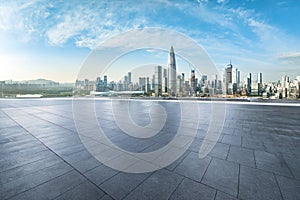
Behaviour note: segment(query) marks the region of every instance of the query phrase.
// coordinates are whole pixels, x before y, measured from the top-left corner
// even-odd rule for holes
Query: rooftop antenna
[[[230,58],[230,63],[226,66],[228,66],[232,67],[231,60]]]
[[[199,73],[200,74],[199,70],[198,69],[193,67],[190,63],[188,63],[189,65],[190,70],[194,70],[194,71]]]

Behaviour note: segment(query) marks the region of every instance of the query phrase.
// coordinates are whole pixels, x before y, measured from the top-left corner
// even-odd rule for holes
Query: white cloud
[[[297,68],[298,69],[298,73],[300,73],[300,52],[291,52],[287,53],[284,53],[280,55],[276,56],[275,55],[275,59],[282,63],[283,64],[287,65],[288,66],[292,66]]]
[[[47,28],[49,21],[46,21],[47,17],[48,11],[52,4],[47,2],[45,2],[38,0],[32,0],[30,1],[8,1],[4,3],[0,3],[0,31],[9,35],[14,35],[15,39],[24,43],[31,41],[37,40],[39,38],[43,35],[43,31]]]
[[[208,3],[208,0],[198,0],[196,1],[200,4],[204,4]]]
[[[280,42],[286,34],[280,30],[260,20],[255,11],[242,8],[233,9],[220,5],[216,7],[209,7],[210,3],[208,0],[199,0],[197,5],[187,1],[181,2],[167,1],[158,1],[153,4],[146,1],[139,4],[133,1],[125,2],[109,2],[104,1],[81,4],[80,2],[67,2],[61,3],[38,1],[14,1],[7,3],[0,4],[0,29],[7,31],[14,31],[19,32],[19,39],[26,41],[33,39],[46,37],[50,44],[55,45],[62,45],[71,39],[74,44],[80,47],[86,47],[93,48],[106,39],[115,35],[131,29],[145,27],[170,27],[167,20],[161,19],[151,19],[151,16],[158,13],[160,8],[176,9],[178,20],[182,14],[187,13],[192,19],[213,25],[215,30],[206,29],[202,30],[201,26],[187,31],[204,32],[208,35],[219,38],[219,43],[223,42],[221,36],[230,36],[233,42],[237,42],[251,47],[258,44],[260,48],[264,48],[274,49],[275,44],[281,47],[286,46],[284,50],[288,50],[291,44],[286,44],[286,41]],[[251,41],[243,34],[238,20],[242,20],[252,32],[258,36],[260,41]],[[217,0],[217,3],[224,3],[226,0]],[[184,30],[184,24],[179,24],[178,27],[182,26]],[[226,35],[226,31],[231,32]]]
[[[46,31],[46,35],[50,44],[55,45],[60,45],[66,43],[69,39],[73,40],[76,46],[81,47],[87,47],[91,49],[95,48],[100,44],[107,39],[125,31],[142,27],[147,23],[146,19],[142,16],[128,20],[128,16],[122,16],[121,12],[117,10],[122,6],[117,3],[113,5],[108,5],[99,3],[96,7],[86,6],[79,5],[71,10],[67,11],[63,13],[63,19],[57,24],[53,26]],[[136,12],[137,8],[133,7],[131,8],[126,8],[127,12]]]
[[[290,53],[286,53],[278,56],[277,58],[280,59],[285,59],[296,58],[300,58],[300,52],[288,52]]]
[[[61,45],[72,39],[75,45],[82,47],[96,48],[94,47],[110,37],[128,30],[147,26],[162,27],[169,27],[166,21],[149,20],[145,17],[157,13],[157,7],[161,6],[168,9],[176,8],[179,16],[187,11],[191,17],[200,21],[214,25],[220,26],[226,29],[232,30],[236,32],[238,28],[227,13],[219,9],[213,10],[202,4],[209,2],[206,0],[201,0],[198,7],[189,2],[181,2],[163,1],[152,4],[146,1],[138,5],[134,2],[130,2],[125,3],[119,2],[92,2],[87,4],[73,3],[70,5],[67,3],[60,4],[40,2],[39,1],[19,2],[17,6],[11,3],[0,7],[5,12],[1,12],[4,20],[0,21],[0,27],[4,30],[16,30],[20,33],[19,38],[25,42],[41,37],[45,36],[50,44],[55,45]],[[197,32],[202,28],[195,27]]]
[[[274,55],[280,55],[284,52],[297,52],[300,45],[298,38],[293,36],[281,29],[269,23],[267,19],[262,17],[263,13],[258,13],[254,10],[243,8],[231,8],[227,5],[228,0],[201,0],[193,2],[187,1],[158,0],[154,3],[150,1],[144,1],[140,3],[133,1],[91,1],[87,2],[73,1],[69,2],[41,1],[36,0],[28,1],[23,0],[21,1],[9,1],[0,3],[0,34],[6,33],[7,35],[11,35],[21,42],[29,42],[37,40],[45,40],[50,44],[54,46],[62,46],[67,43],[79,47],[85,47],[93,49],[106,40],[123,32],[137,28],[150,27],[157,27],[168,28],[179,31],[186,34],[194,39],[206,48],[208,52],[218,60],[225,62],[231,58],[236,58],[240,57],[241,63],[250,65],[259,64],[271,61]],[[259,63],[253,61],[257,59]]]
[[[217,3],[224,3],[226,1],[224,0],[217,0]]]
[[[250,44],[248,41],[248,45],[252,45],[253,51],[259,51],[265,54],[269,54],[271,58],[273,55],[278,54],[283,52],[296,50],[295,47],[300,45],[299,40],[287,32],[283,29],[277,27],[271,24],[266,20],[262,20],[261,13],[256,13],[255,10],[248,9],[242,8],[235,9],[228,9],[232,14],[242,21],[246,28],[248,28],[250,32],[248,35],[250,35],[251,40]],[[258,38],[256,40],[251,34],[251,33]]]
[[[81,19],[81,15],[78,14],[74,16],[66,15],[64,21],[58,24],[54,27],[49,30],[48,30],[46,34],[50,43],[51,44],[55,45],[59,45],[64,43],[70,38],[77,35],[86,28],[87,24],[86,24],[84,19]]]

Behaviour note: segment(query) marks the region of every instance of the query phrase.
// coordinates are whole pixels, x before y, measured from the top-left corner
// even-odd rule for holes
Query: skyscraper
[[[211,82],[212,94],[217,94],[218,84],[218,76],[216,75],[212,75],[211,81],[213,82]]]
[[[152,82],[151,86],[151,89],[154,90],[155,90],[155,75],[153,75],[152,77],[151,84]]]
[[[139,77],[139,90],[142,91],[146,92],[146,78],[144,77]]]
[[[155,95],[158,96],[162,96],[162,66],[156,66],[155,69]]]
[[[124,84],[123,88],[124,90],[128,90],[128,84],[129,84],[128,80],[128,76],[124,76],[124,79],[123,84]]]
[[[149,77],[146,77],[146,92],[149,93],[150,93],[151,89],[151,87]]]
[[[247,94],[248,96],[251,95],[251,89],[252,79],[252,75],[253,74],[249,73],[247,79]]]
[[[195,74],[195,70],[191,70],[191,80],[190,78],[191,92],[193,94],[195,94],[196,88],[196,83]]]
[[[171,47],[168,60],[169,76],[169,95],[171,96],[175,96],[176,94],[176,66],[175,55],[174,50],[172,45]]]
[[[240,85],[241,81],[241,72],[239,71],[237,71],[237,84]]]
[[[168,91],[168,70],[167,69],[163,69],[163,77],[162,81],[164,82],[162,84],[163,86],[162,85],[163,93],[167,93]]]
[[[131,72],[128,72],[128,83],[130,84],[132,82],[131,77]]]
[[[263,74],[262,73],[258,73],[258,95],[262,95],[263,91]]]
[[[263,82],[263,74],[262,73],[258,73],[258,83],[262,84]]]
[[[186,74],[182,73],[182,96],[185,96],[186,90],[185,79],[185,75]]]
[[[102,88],[101,89],[102,82],[101,84],[102,81],[100,77],[97,77],[96,80],[96,91],[99,92],[100,92]],[[88,79],[85,80],[85,85],[88,85]]]
[[[239,93],[238,92],[238,87],[240,80],[240,73],[237,68],[234,68],[230,60],[230,62],[227,66],[223,71],[223,94],[231,95]]]
[[[182,96],[182,88],[183,84],[181,75],[177,75],[177,95]]]
[[[108,86],[108,84],[107,75],[104,75],[104,91],[106,91]]]
[[[286,75],[285,74],[282,78],[281,85],[282,93],[282,97],[284,98],[286,98],[290,95],[288,94],[289,88],[290,83],[289,85],[289,83],[290,81],[288,76]]]

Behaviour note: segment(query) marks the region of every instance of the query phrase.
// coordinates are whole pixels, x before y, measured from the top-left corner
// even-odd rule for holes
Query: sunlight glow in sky
[[[91,51],[104,41],[123,32],[134,29],[142,29],[146,27],[157,27],[175,30],[190,37],[206,50],[208,54],[219,70],[225,67],[231,59],[234,66],[240,69],[243,77],[250,72],[254,73],[263,72],[265,81],[277,81],[284,73],[293,78],[300,74],[300,29],[298,20],[300,16],[300,2],[293,0],[262,0],[213,0],[179,1],[166,0],[144,1],[138,3],[134,0],[128,1],[51,1],[27,0],[13,1],[0,0],[0,80],[24,80],[40,78],[44,78],[62,82],[71,82],[75,80],[80,67]],[[128,60],[124,67],[132,66]],[[167,57],[164,64],[167,65]]]

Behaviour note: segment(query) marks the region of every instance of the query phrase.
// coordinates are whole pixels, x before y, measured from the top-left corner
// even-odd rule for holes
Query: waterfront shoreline
[[[242,98],[209,98],[189,97],[168,98],[158,97],[102,97],[86,96],[84,97],[75,97],[75,98],[85,99],[104,100],[110,100],[108,99],[115,100],[126,100],[130,99],[135,100],[146,100],[173,101],[202,101],[207,102],[211,101],[218,102],[243,102],[264,103],[300,103],[300,99],[266,99],[254,97]],[[72,100],[74,97],[40,97],[42,98],[0,98],[0,100]]]

